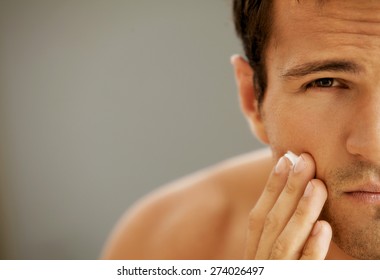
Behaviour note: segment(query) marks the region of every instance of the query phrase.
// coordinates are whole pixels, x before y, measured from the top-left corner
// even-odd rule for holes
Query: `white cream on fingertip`
[[[298,157],[297,155],[290,151],[287,151],[286,155],[285,153],[285,157],[289,159],[294,167],[295,163],[296,164]]]

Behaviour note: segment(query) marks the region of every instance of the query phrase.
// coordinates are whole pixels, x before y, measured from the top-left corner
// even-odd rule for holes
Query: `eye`
[[[340,84],[333,78],[322,78],[313,81],[306,85],[306,88],[321,87],[326,88],[336,86]]]
[[[351,88],[351,83],[348,81],[344,79],[338,78],[331,78],[327,77],[325,78],[321,78],[313,80],[309,82],[304,83],[301,88],[302,91],[305,92],[309,91],[314,92],[324,92],[329,93],[333,92],[335,93],[340,92],[343,90],[347,90]]]

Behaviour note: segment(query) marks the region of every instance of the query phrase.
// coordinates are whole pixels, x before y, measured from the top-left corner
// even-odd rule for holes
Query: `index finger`
[[[279,159],[277,164],[271,173],[262,194],[254,207],[251,211],[249,217],[245,257],[248,259],[254,259],[255,257],[258,245],[263,229],[265,218],[277,200],[287,181],[289,172],[292,166],[292,162],[284,156]]]

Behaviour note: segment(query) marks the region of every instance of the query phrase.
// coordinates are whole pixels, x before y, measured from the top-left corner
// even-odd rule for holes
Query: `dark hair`
[[[270,36],[273,16],[272,5],[272,0],[233,0],[233,15],[236,32],[242,41],[245,54],[247,57],[249,63],[255,73],[253,82],[256,90],[256,98],[259,105],[262,103],[267,85],[267,79],[265,63],[265,57],[264,53],[266,49]]]

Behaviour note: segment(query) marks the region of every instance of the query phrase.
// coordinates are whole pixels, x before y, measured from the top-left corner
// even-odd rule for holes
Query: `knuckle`
[[[270,194],[273,194],[278,192],[278,187],[273,182],[269,182],[266,187],[266,192]]]
[[[307,215],[306,211],[303,207],[299,206],[295,209],[294,215],[293,213],[295,219],[300,220],[304,220],[306,215]]]
[[[256,209],[252,209],[249,214],[248,229],[251,230],[258,227],[259,224],[260,226],[263,222],[263,218],[262,215],[260,215]]]
[[[280,239],[277,239],[273,245],[271,254],[271,258],[274,259],[280,259],[284,256],[285,256],[287,251],[287,247],[285,243]]]
[[[264,224],[264,228],[268,231],[268,230],[270,231],[274,229],[278,226],[279,222],[279,220],[277,216],[272,212],[271,212],[266,216]]]
[[[296,192],[298,189],[295,183],[290,180],[289,179],[285,187],[285,191],[286,193],[291,195],[295,193],[296,193]]]
[[[309,258],[311,259],[314,255],[314,254],[313,250],[309,244],[306,244],[306,245],[302,253],[303,257],[309,259]]]

